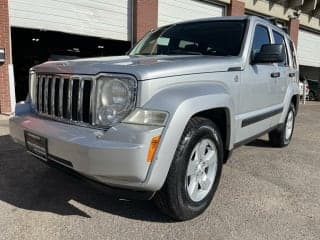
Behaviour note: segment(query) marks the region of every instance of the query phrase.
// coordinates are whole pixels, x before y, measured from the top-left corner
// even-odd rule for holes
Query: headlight
[[[169,115],[167,112],[161,111],[151,110],[141,109],[137,109],[131,113],[125,120],[122,121],[125,123],[130,123],[135,124],[148,125],[161,126],[165,126],[166,123]]]
[[[136,98],[136,93],[137,83],[135,79],[130,77],[101,76],[97,80],[97,91],[96,114],[96,124],[100,126],[110,126],[121,121],[132,111],[135,106]]]

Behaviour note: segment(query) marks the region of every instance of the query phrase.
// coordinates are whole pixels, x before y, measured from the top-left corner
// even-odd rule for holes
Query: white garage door
[[[128,40],[129,36],[128,35],[128,18],[130,12],[129,7],[128,0],[102,0],[31,0],[9,0],[9,7],[10,25],[16,27],[50,30],[89,36],[101,37],[103,38],[123,40]]]
[[[297,48],[299,63],[301,65],[317,67],[320,67],[320,32],[319,34],[315,33],[305,30],[299,30],[298,45],[298,50]]]
[[[177,22],[195,19],[199,18],[216,17],[223,16],[225,11],[225,7],[223,6],[196,0],[159,0],[158,26],[161,26],[171,24]]]

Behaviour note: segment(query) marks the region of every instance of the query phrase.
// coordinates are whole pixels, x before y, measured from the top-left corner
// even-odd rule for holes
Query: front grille
[[[93,104],[95,81],[93,77],[87,76],[78,76],[43,74],[37,74],[35,78],[33,78],[32,88],[33,96],[31,96],[33,105],[38,114],[61,121],[75,122],[81,124],[81,123],[94,125],[93,110]]]

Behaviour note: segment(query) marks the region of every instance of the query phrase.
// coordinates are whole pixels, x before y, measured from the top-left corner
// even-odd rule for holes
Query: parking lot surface
[[[193,220],[185,222],[173,222],[158,212],[152,202],[126,201],[119,201],[86,185],[74,177],[47,166],[26,153],[23,148],[13,142],[8,135],[7,119],[0,116],[0,239],[138,239],[239,239],[243,240],[260,239],[308,239],[320,240],[320,103],[312,103],[301,107],[297,121],[292,144],[284,149],[271,148],[268,144],[266,136],[234,151],[233,156],[224,167],[221,182],[213,202],[203,215]]]

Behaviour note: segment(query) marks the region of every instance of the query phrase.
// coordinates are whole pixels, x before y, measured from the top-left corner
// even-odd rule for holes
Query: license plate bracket
[[[25,138],[25,142],[27,150],[32,153],[39,156],[44,160],[47,160],[48,152],[48,143],[47,138],[43,137],[33,133],[26,131],[24,133]]]

